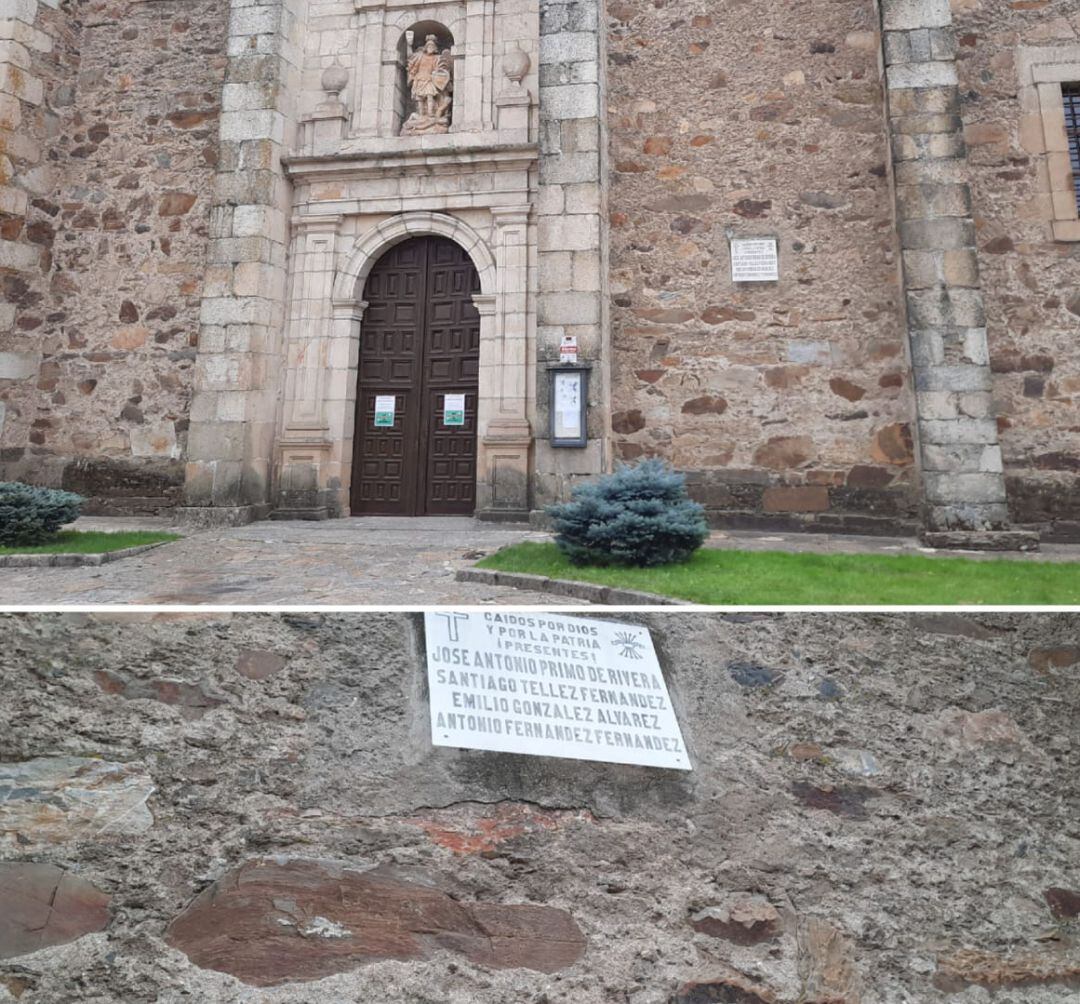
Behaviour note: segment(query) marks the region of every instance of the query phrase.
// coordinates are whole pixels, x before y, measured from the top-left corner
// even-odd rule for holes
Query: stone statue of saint
[[[450,49],[439,51],[438,40],[435,35],[427,35],[423,46],[414,52],[408,61],[407,76],[415,109],[402,127],[402,134],[446,133],[449,129],[453,87],[453,68]]]

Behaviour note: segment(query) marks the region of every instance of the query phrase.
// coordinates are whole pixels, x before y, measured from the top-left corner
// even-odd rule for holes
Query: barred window
[[[1062,84],[1062,93],[1066,131],[1073,177],[1073,185],[1078,207],[1080,207],[1080,83]]]

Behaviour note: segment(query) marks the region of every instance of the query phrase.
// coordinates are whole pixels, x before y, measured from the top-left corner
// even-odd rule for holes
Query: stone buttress
[[[949,0],[881,0],[888,124],[892,148],[896,206],[916,413],[916,441],[922,480],[923,537],[931,544],[994,547],[1035,547],[1037,535],[1008,531],[1009,517],[1001,451],[993,406],[990,362],[956,65],[956,43]]]

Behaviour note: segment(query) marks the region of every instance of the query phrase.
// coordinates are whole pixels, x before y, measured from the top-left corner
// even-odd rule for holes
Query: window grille
[[[1063,104],[1073,178],[1073,185],[1078,207],[1080,207],[1080,83],[1062,84]]]

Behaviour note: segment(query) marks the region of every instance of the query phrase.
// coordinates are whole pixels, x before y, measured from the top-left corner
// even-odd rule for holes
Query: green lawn
[[[550,543],[525,543],[501,550],[477,563],[480,568],[533,574],[648,591],[703,604],[768,606],[773,605],[1071,605],[1080,603],[1080,563],[997,560],[978,561],[947,557],[803,554],[701,549],[688,562],[654,569],[574,567]]]
[[[53,541],[41,545],[21,547],[10,547],[0,546],[0,555],[23,554],[52,554],[61,553],[98,554],[148,544],[171,541],[179,539],[178,535],[160,532],[141,531],[113,532],[68,530],[59,532]]]

